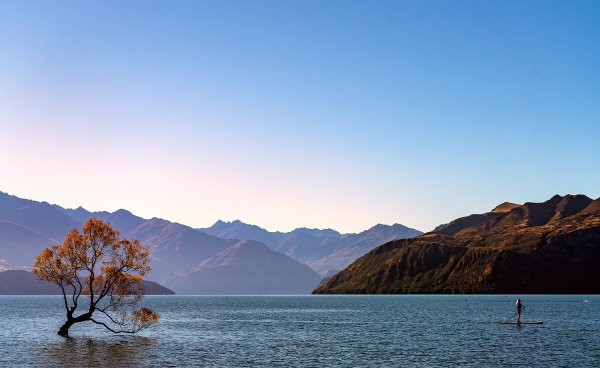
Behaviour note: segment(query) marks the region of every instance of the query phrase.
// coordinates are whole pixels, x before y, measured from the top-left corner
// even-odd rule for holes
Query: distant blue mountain
[[[419,231],[400,224],[388,225],[377,225],[360,233],[343,234],[331,229],[320,229],[298,228],[287,233],[281,232],[270,232],[258,226],[245,223],[239,220],[228,222],[219,220],[211,227],[198,229],[209,234],[223,238],[259,241],[266,244],[272,249],[283,253],[298,261],[307,264],[316,271],[325,275],[344,268],[357,259],[375,247],[391,240],[417,236],[423,233]]]
[[[182,293],[215,294],[308,294],[319,284],[323,277],[307,266],[281,253],[274,251],[262,243],[250,240],[245,240],[237,243],[203,262],[188,272],[184,273],[171,285]]]
[[[331,229],[319,229],[299,228],[287,233],[279,232],[270,232],[255,225],[246,224],[240,221],[227,222],[219,221],[208,229],[196,229],[180,224],[157,218],[145,219],[123,209],[112,212],[90,212],[84,208],[66,209],[61,206],[19,198],[0,192],[0,270],[15,269],[28,269],[43,248],[62,241],[69,230],[79,228],[92,216],[111,223],[113,227],[121,232],[122,237],[136,239],[151,247],[152,271],[148,278],[159,282],[179,293],[176,285],[185,285],[185,291],[192,293],[207,293],[211,284],[229,287],[214,293],[231,293],[243,284],[245,294],[260,293],[295,293],[305,289],[308,293],[321,276],[311,270],[327,276],[337,272],[376,246],[391,240],[419,235],[419,231],[400,225],[377,225],[358,234],[343,234]],[[241,249],[230,249],[241,241],[253,240]],[[230,271],[227,283],[221,278]],[[248,280],[236,280],[233,274]],[[210,265],[198,266],[211,259]],[[231,262],[237,266],[223,266]],[[265,244],[260,247],[257,242]]]
[[[90,217],[95,217],[111,223],[114,228],[120,231],[122,237],[141,240],[142,244],[151,246],[151,261],[152,271],[147,277],[167,286],[172,284],[185,285],[185,292],[193,294],[206,293],[206,285],[214,285],[215,294],[230,293],[235,289],[219,289],[218,285],[225,286],[219,278],[215,278],[219,272],[225,272],[223,268],[211,267],[211,272],[203,272],[202,280],[198,281],[198,273],[194,274],[198,286],[189,282],[188,274],[204,262],[220,254],[240,241],[233,239],[226,239],[217,237],[184,225],[157,218],[145,219],[123,209],[112,212],[91,212],[81,207],[74,209],[66,209],[56,205],[23,199],[0,192],[0,271],[30,268],[35,258],[43,248],[62,241],[68,231],[74,228],[80,229]],[[243,268],[225,268],[237,271],[227,280],[232,284],[245,285],[244,294],[271,293],[309,293],[321,277],[308,267],[297,262],[283,254],[272,251],[265,252],[259,247],[247,247],[235,257],[236,263],[241,263],[240,257],[248,257],[243,263]],[[271,277],[259,277],[265,265],[263,257],[259,255],[252,256],[251,252],[258,252],[262,255],[268,255],[270,270],[288,270],[289,275],[281,274]],[[242,271],[250,269],[259,270],[253,279],[255,283],[249,283],[250,276]],[[242,276],[248,280],[236,280],[234,275]],[[287,289],[283,280],[289,280]],[[183,276],[187,281],[179,281]],[[296,268],[304,271],[295,272]],[[268,249],[266,245],[261,246]]]
[[[37,280],[31,272],[23,270],[9,270],[5,271],[0,271],[0,295],[59,295],[63,292],[56,284],[44,282]],[[155,282],[144,280],[142,282],[143,289],[140,291],[146,295],[173,295],[173,291]]]

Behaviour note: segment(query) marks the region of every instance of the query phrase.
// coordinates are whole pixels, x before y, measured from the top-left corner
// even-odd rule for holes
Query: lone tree
[[[88,321],[98,324],[115,333],[135,333],[157,322],[160,316],[157,312],[145,307],[135,310],[136,303],[142,299],[142,277],[150,271],[149,260],[150,249],[141,245],[139,241],[121,240],[118,233],[109,224],[93,217],[85,223],[81,234],[76,228],[69,232],[62,244],[45,248],[37,258],[33,266],[33,272],[38,279],[56,284],[61,288],[67,319],[57,333],[68,338],[69,329],[73,324]],[[85,298],[80,301],[82,294]]]

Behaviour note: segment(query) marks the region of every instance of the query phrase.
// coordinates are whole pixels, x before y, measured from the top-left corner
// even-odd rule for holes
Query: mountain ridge
[[[89,217],[97,217],[108,222],[121,233],[122,238],[136,239],[151,248],[151,261],[152,271],[146,276],[151,280],[157,281],[167,286],[172,282],[177,282],[179,274],[187,272],[192,268],[223,251],[240,240],[224,239],[210,235],[185,225],[158,218],[145,219],[135,215],[127,210],[121,209],[111,213],[105,211],[91,212],[81,207],[74,209],[65,209],[57,205],[23,199],[0,192],[0,270],[17,269],[29,269],[35,258],[43,248],[53,244],[62,242],[66,233],[74,228],[80,230]],[[305,277],[311,285],[302,289],[307,294],[313,286],[314,273],[303,272],[299,277]],[[288,264],[286,254],[272,259],[283,264]],[[264,279],[265,282],[277,283],[277,276],[271,279]],[[189,288],[189,293],[198,293],[200,289]],[[266,284],[263,289],[267,290],[270,285]],[[285,293],[285,287],[279,290]],[[50,232],[52,236],[44,235]]]
[[[597,266],[600,262],[600,199],[593,200],[583,195],[553,196],[543,203],[528,202],[494,215],[469,215],[449,223],[455,225],[452,229],[445,225],[431,232],[414,238],[391,241],[374,249],[316,288],[313,293],[545,293],[600,293],[600,271]]]
[[[136,239],[151,247],[151,262],[152,270],[147,277],[168,286],[179,281],[180,274],[186,274],[203,262],[216,256],[241,240],[256,240],[265,244],[271,250],[329,276],[340,270],[372,248],[391,239],[419,235],[418,231],[399,224],[389,225],[378,224],[357,234],[343,234],[331,229],[314,229],[303,227],[295,229],[287,233],[267,231],[255,225],[246,224],[238,220],[230,222],[218,221],[212,227],[221,237],[181,224],[158,218],[144,219],[125,209],[120,209],[113,212],[101,211],[91,212],[80,206],[74,209],[67,209],[57,205],[23,199],[0,192],[0,260],[2,269],[17,268],[29,268],[35,258],[44,247],[61,242],[67,232],[74,228],[80,229],[91,216],[108,222],[121,233],[122,238]],[[308,284],[314,281],[314,273],[297,270],[300,277],[305,277]],[[240,239],[235,236],[244,235],[243,230],[247,235],[258,234],[257,239]],[[294,264],[281,257],[271,257],[274,261],[289,265]],[[254,262],[258,264],[260,260],[255,257]],[[271,277],[273,283],[278,277]],[[266,254],[264,250],[254,250]]]
[[[179,276],[173,285],[184,293],[192,291],[201,294],[219,294],[223,295],[240,294],[308,294],[321,281],[322,277],[306,265],[292,259],[279,252],[273,250],[263,243],[251,240],[239,241],[218,254],[204,261],[190,271]]]
[[[219,237],[261,241],[266,244],[272,249],[283,253],[300,262],[308,265],[316,271],[322,274],[327,274],[334,270],[342,269],[372,248],[392,239],[416,236],[423,233],[419,231],[400,224],[387,225],[378,224],[359,233],[352,233],[342,234],[332,229],[312,229],[303,227],[295,229],[289,232],[271,232],[256,225],[247,224],[239,220],[228,222],[219,220],[209,228],[201,228],[200,230]]]

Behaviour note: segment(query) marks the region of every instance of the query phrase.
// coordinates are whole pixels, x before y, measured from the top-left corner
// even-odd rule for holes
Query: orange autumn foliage
[[[62,290],[64,304],[67,311],[67,320],[59,332],[60,335],[68,336],[68,330],[71,325],[78,322],[89,321],[102,325],[111,331],[119,333],[123,332],[132,333],[147,327],[158,321],[160,314],[148,308],[143,308],[129,312],[126,310],[142,298],[142,277],[150,271],[149,260],[150,248],[144,246],[137,240],[120,239],[119,233],[108,224],[93,217],[85,223],[81,233],[76,228],[69,232],[62,244],[45,248],[37,258],[33,266],[33,272],[38,279],[59,285]],[[84,313],[75,316],[81,294],[88,298]],[[103,315],[105,320],[99,320],[92,318],[95,312]]]

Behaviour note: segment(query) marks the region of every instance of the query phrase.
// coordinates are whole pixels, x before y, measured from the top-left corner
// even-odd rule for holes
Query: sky
[[[600,197],[600,1],[158,1],[0,1],[0,190],[17,196],[91,210],[115,210],[123,207],[145,218],[160,217],[197,227],[209,226],[217,220],[240,220],[283,232],[298,227],[332,228],[345,232],[361,231],[378,223],[399,223],[425,231],[465,214],[486,212],[502,202],[540,202],[555,194],[582,193],[594,198]]]

